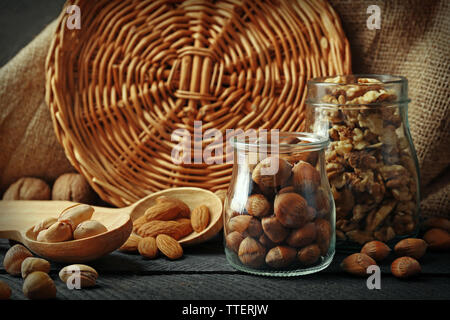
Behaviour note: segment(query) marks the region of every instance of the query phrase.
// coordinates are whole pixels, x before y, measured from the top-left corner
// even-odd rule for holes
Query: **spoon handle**
[[[19,241],[17,233],[23,233],[37,223],[49,217],[58,217],[61,211],[69,206],[75,204],[74,202],[66,201],[39,201],[18,200],[14,201],[0,201],[0,238],[7,238]]]

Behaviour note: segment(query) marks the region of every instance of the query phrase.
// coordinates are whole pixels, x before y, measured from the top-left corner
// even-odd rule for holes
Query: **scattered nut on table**
[[[20,244],[16,244],[9,249],[6,253],[3,261],[3,265],[7,273],[8,273],[14,276],[17,276],[21,275],[21,267],[24,260],[29,257],[33,257],[33,255],[27,248]]]
[[[53,281],[47,273],[40,271],[36,271],[29,274],[25,279],[23,283],[23,292],[26,297],[32,300],[37,300],[52,299],[56,297],[56,291],[57,293],[56,287]]]
[[[93,268],[87,265],[81,264],[74,264],[65,267],[60,270],[59,274],[60,280],[67,284],[68,281],[73,281],[72,285],[76,285],[79,278],[79,284],[81,288],[91,287],[95,286],[97,281],[98,275],[97,271]]]

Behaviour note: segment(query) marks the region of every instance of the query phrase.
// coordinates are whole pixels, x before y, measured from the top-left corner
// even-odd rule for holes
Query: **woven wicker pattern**
[[[203,121],[203,129],[216,128],[225,134],[225,129],[238,128],[247,129],[252,128],[279,129],[283,131],[298,131],[302,129],[306,81],[310,77],[350,73],[350,58],[349,45],[336,14],[326,1],[309,0],[249,1],[234,0],[224,1],[143,1],[119,0],[92,1],[71,1],[81,8],[81,30],[66,28],[68,15],[63,11],[46,63],[46,100],[50,108],[57,136],[73,166],[85,176],[103,199],[117,206],[127,205],[151,192],[174,186],[198,186],[214,190],[226,188],[231,175],[231,164],[194,164],[176,165],[171,160],[171,153],[176,142],[171,141],[171,133],[176,129],[186,129],[193,133],[195,120]]]

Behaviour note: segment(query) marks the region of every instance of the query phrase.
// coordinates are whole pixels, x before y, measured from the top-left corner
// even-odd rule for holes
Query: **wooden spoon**
[[[151,194],[127,207],[119,208],[109,208],[93,206],[95,210],[92,219],[100,222],[105,225],[108,231],[99,235],[83,239],[56,243],[49,243],[34,241],[31,235],[34,225],[49,217],[58,217],[61,211],[76,203],[67,201],[0,201],[0,238],[5,238],[17,241],[22,243],[36,254],[50,260],[68,263],[78,263],[93,260],[105,255],[119,248],[128,238],[132,230],[132,221],[143,215],[146,209],[155,203],[156,199],[161,195],[177,198],[183,201],[192,209],[199,205],[204,204],[209,207],[211,215],[210,223],[207,228],[200,233],[193,233],[178,241],[184,246],[200,243],[209,239],[219,232],[222,227],[222,202],[215,194],[210,191],[199,188],[187,187],[168,189]]]

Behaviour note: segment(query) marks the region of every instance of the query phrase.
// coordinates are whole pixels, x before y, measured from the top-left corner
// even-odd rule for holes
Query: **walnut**
[[[92,203],[95,200],[96,196],[94,192],[89,185],[87,181],[81,174],[73,173],[66,173],[57,178],[54,184],[52,192],[52,200],[64,200],[71,201],[88,204]]]
[[[337,219],[344,217],[351,211],[355,203],[354,197],[352,193],[349,189],[345,188],[340,192],[339,197],[335,202],[336,208],[336,213]]]
[[[383,242],[387,242],[393,239],[396,235],[394,229],[390,226],[385,226],[374,232],[374,235],[376,239]]]
[[[401,213],[394,215],[393,224],[393,226],[395,233],[399,235],[403,235],[408,234],[414,231],[416,225],[413,216]]]
[[[42,180],[37,178],[27,177],[23,177],[18,180],[9,187],[6,191],[3,196],[3,200],[50,200],[50,188],[46,182]]]
[[[380,115],[376,114],[372,114],[367,116],[362,116],[362,114],[358,115],[358,119],[360,127],[367,128],[373,133],[379,135],[383,133],[383,120]]]
[[[366,230],[369,231],[375,231],[380,224],[386,219],[388,215],[392,212],[396,205],[396,201],[390,200],[385,200],[379,209],[376,211],[371,212],[367,217],[366,222]]]
[[[350,166],[356,169],[373,169],[377,167],[377,159],[371,154],[367,152],[363,151],[356,151],[348,154],[344,157]]]

